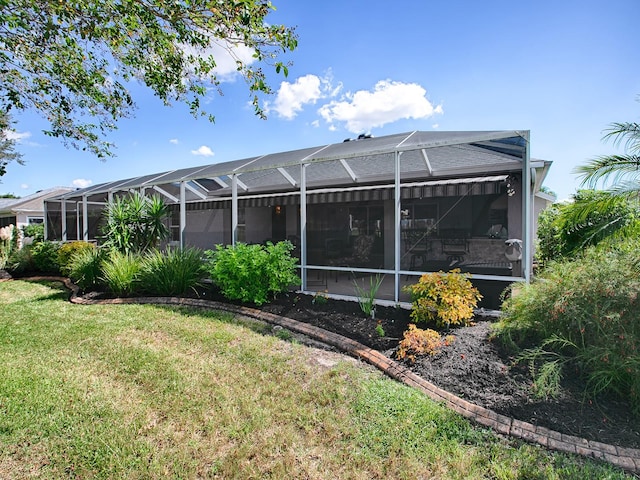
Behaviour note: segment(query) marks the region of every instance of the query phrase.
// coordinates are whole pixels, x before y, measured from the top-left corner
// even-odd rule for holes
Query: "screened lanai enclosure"
[[[429,132],[418,131],[375,138],[365,135],[338,143],[113,181],[72,192],[46,202],[47,238],[65,241],[79,239],[100,241],[100,226],[107,201],[132,191],[161,196],[170,207],[170,244],[211,249],[220,244],[292,241],[299,264],[303,291],[355,297],[354,281],[368,283],[371,276],[380,275],[384,279],[378,294],[379,300],[397,304],[410,301],[402,286],[416,282],[422,273],[455,269],[472,274],[472,280],[484,295],[483,306],[496,309],[500,292],[512,281],[528,281],[532,270],[533,198],[551,163],[529,159],[529,131],[455,132]]]

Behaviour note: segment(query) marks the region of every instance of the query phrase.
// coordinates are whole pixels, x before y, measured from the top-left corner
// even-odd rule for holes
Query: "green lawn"
[[[270,329],[258,323],[236,320],[231,315],[188,309],[129,305],[83,306],[67,303],[67,292],[56,285],[17,281],[0,283],[0,478],[173,478],[304,479],[559,478],[627,478],[619,470],[577,457],[549,453],[542,448],[509,440],[477,427],[419,393],[349,359],[330,366],[316,362],[314,350],[261,333]]]

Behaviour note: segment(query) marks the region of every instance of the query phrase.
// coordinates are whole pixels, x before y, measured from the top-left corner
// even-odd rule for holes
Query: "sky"
[[[214,92],[206,99],[207,109],[215,115],[215,123],[191,116],[186,107],[178,104],[166,108],[143,84],[130,85],[137,107],[134,118],[121,120],[108,139],[116,144],[115,157],[102,161],[86,152],[65,147],[61,141],[41,133],[48,126],[34,111],[14,115],[17,150],[22,153],[26,165],[10,164],[0,183],[0,192],[23,196],[55,186],[82,187],[135,176],[339,142],[366,133],[376,137],[409,131],[530,130],[531,157],[554,162],[544,183],[562,201],[580,189],[580,180],[572,170],[596,156],[623,152],[602,137],[612,122],[640,122],[640,69],[637,24],[640,13],[640,0],[538,0],[534,1],[470,0],[367,0],[325,0],[317,3],[298,0],[271,0],[276,9],[266,20],[296,28],[299,46],[279,59],[291,63],[286,79],[267,66],[263,67],[275,93],[262,104],[268,114],[267,121],[255,117],[245,80],[229,74],[221,86],[223,95]]]

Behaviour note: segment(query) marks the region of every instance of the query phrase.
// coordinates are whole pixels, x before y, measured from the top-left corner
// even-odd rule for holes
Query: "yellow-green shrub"
[[[458,268],[447,273],[441,272],[423,274],[417,283],[403,288],[411,294],[412,304],[411,318],[418,323],[423,322],[434,322],[439,327],[454,325],[466,325],[473,316],[473,311],[482,296],[476,288],[471,284],[468,274],[462,274]]]
[[[402,360],[406,358],[413,363],[418,355],[434,355],[440,352],[442,347],[450,345],[453,341],[454,336],[448,336],[443,340],[437,331],[430,329],[423,329],[417,328],[415,324],[409,324],[408,330],[404,332],[403,339],[399,344],[399,347],[396,353],[396,358]]]
[[[72,259],[78,252],[91,251],[96,247],[93,244],[85,241],[74,241],[62,244],[57,252],[57,261],[61,273],[66,276],[69,276],[71,269]]]

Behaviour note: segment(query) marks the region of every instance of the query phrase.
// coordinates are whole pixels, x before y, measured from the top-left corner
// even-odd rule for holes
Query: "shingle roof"
[[[17,199],[0,199],[0,212],[17,214],[15,213],[44,212],[44,200],[49,198],[56,197],[75,191],[75,189],[63,187],[55,187],[39,191],[33,194]]]

